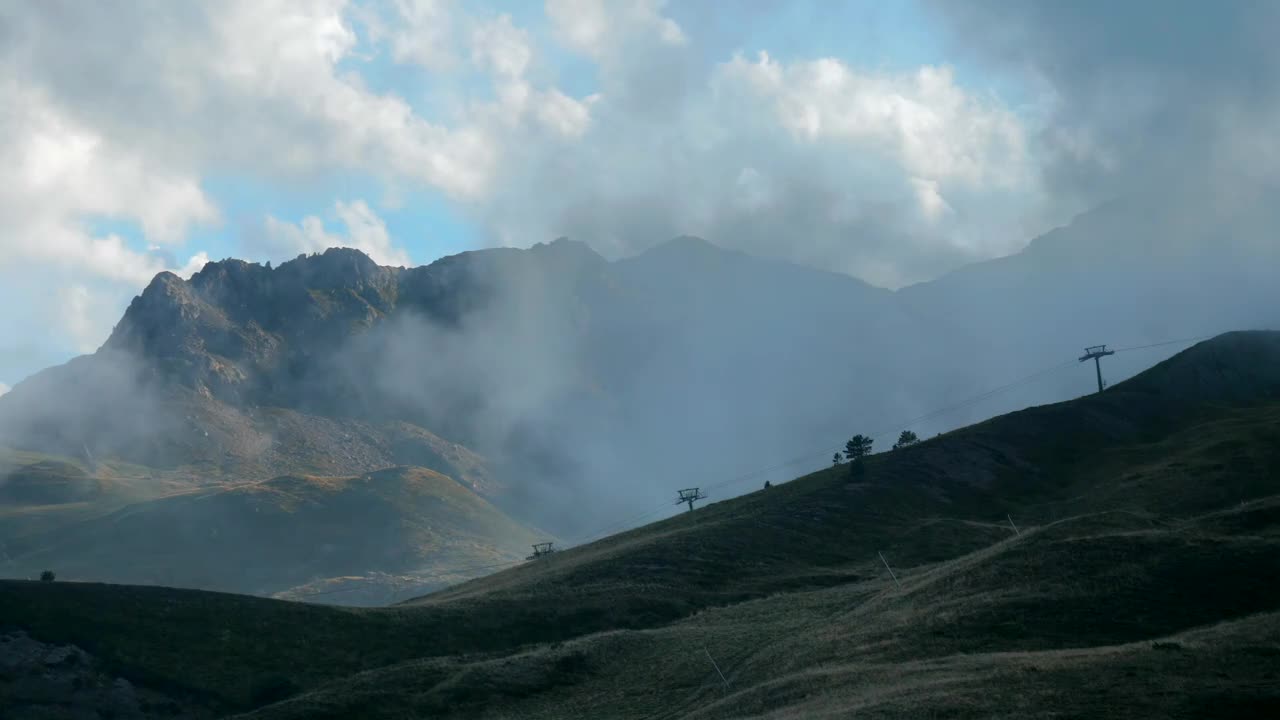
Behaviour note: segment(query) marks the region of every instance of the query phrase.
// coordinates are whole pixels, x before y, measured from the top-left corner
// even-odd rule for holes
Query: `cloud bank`
[[[956,56],[967,56],[1030,87],[1042,87],[1046,120],[1036,141],[1044,150],[1043,177],[1054,194],[1079,196],[1091,202],[1154,188],[1193,187],[1201,202],[1230,202],[1231,195],[1253,185],[1275,183],[1280,160],[1272,129],[1280,118],[1280,57],[1272,30],[1280,19],[1280,5],[1254,0],[1215,4],[1187,0],[1110,3],[1093,0],[1068,3],[1036,2],[1012,4],[983,0],[967,3],[931,2],[931,8],[949,33]]]

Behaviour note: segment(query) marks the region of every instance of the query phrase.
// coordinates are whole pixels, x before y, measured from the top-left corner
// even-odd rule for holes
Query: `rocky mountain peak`
[[[286,283],[300,283],[309,288],[320,290],[382,288],[393,282],[399,269],[380,266],[360,250],[349,248],[330,248],[320,254],[302,255],[279,266],[273,273]]]
[[[198,321],[205,313],[205,305],[193,291],[190,284],[167,270],[158,274],[141,294],[131,302],[120,322],[115,327],[105,346],[109,349],[148,352],[156,354],[170,354],[172,342],[178,340],[178,329]]]
[[[190,279],[190,285],[201,292],[208,292],[225,285],[241,285],[254,282],[265,282],[272,272],[269,268],[259,264],[232,258],[208,263]]]

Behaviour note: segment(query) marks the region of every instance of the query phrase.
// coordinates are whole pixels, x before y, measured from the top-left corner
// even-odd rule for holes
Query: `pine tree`
[[[846,443],[845,455],[849,460],[849,472],[852,477],[861,476],[865,471],[862,459],[871,453],[873,439],[858,433]]]
[[[897,441],[893,447],[894,450],[918,443],[919,439],[915,433],[909,430],[904,430],[901,433]]]
[[[855,462],[859,461],[864,457],[871,454],[873,439],[863,435],[859,434],[854,436],[846,443],[845,454],[846,458]]]

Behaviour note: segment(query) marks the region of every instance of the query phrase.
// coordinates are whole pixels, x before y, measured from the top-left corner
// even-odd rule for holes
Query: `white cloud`
[[[366,6],[353,13],[369,31],[370,39],[386,48],[394,61],[424,72],[433,85],[432,99],[454,123],[452,145],[459,145],[459,161],[450,165],[459,186],[453,192],[464,201],[481,200],[493,190],[489,185],[502,175],[504,166],[532,140],[578,138],[590,124],[592,97],[578,99],[568,96],[547,79],[554,73],[540,64],[535,39],[527,29],[517,26],[510,14],[468,14],[457,3],[440,0],[399,1]],[[411,179],[415,175],[406,169],[398,176]],[[492,99],[486,98],[485,86],[492,88]]]
[[[431,70],[446,71],[454,68],[458,62],[456,42],[457,10],[454,3],[447,0],[394,0],[391,4],[395,19],[389,22],[377,12],[362,12],[361,16],[370,25],[372,40],[387,38],[391,47],[393,58],[398,62],[415,64]]]
[[[53,268],[62,286],[86,289],[92,302],[115,310],[160,268],[188,274],[207,260],[206,248],[183,248],[193,228],[213,226],[234,208],[219,209],[203,188],[210,176],[272,187],[333,187],[353,176],[382,180],[385,206],[423,187],[449,196],[491,242],[524,245],[566,233],[608,251],[626,254],[665,237],[693,232],[730,246],[848,272],[889,284],[919,279],[1028,237],[1020,213],[1039,193],[1021,121],[997,101],[966,90],[946,67],[905,72],[863,71],[834,59],[748,60],[724,47],[709,51],[696,23],[683,27],[660,0],[548,0],[549,31],[451,0],[230,0],[221,3],[89,4],[68,15],[49,3],[23,3],[5,12],[0,39],[0,275]],[[338,202],[326,220],[343,228],[335,233],[315,214],[293,223],[270,216],[255,238],[273,258],[348,244],[387,264],[409,262],[368,203]],[[561,85],[553,43],[583,55],[595,88],[584,98]],[[80,314],[66,332],[104,337],[114,318]],[[140,226],[147,251],[92,223],[103,219]]]
[[[762,52],[754,63],[739,56],[720,67],[714,80],[728,92],[752,92],[788,131],[807,142],[848,141],[891,147],[897,164],[908,173],[931,179],[956,179],[972,185],[986,182],[1010,185],[1026,181],[1031,170],[1022,126],[1010,110],[980,100],[957,86],[950,68],[924,67],[908,75],[859,72],[840,61],[829,58],[783,65]]]
[[[579,51],[595,56],[602,54],[604,47],[604,39],[609,29],[609,22],[604,4],[601,0],[546,0],[546,10],[553,22],[564,44]]]
[[[402,97],[368,91],[360,81],[338,71],[337,63],[351,54],[356,38],[343,19],[344,2],[310,3],[295,8],[250,2],[233,4],[217,25],[213,52],[237,59],[212,77],[236,109],[251,111],[255,103],[266,102],[282,115],[271,119],[265,137],[255,138],[251,129],[248,143],[228,137],[239,153],[252,152],[282,158],[280,170],[294,175],[328,169],[369,172],[380,176],[401,177],[428,184],[452,195],[480,193],[495,160],[494,150],[483,133],[465,125],[452,129],[419,116]],[[400,3],[399,9],[431,15],[433,3]],[[256,171],[264,160],[247,157],[243,159]],[[396,53],[419,60],[420,54],[401,49]],[[292,133],[299,126],[304,133]]]
[[[910,181],[915,191],[922,214],[930,221],[937,221],[946,213],[955,212],[942,197],[939,191],[939,183],[935,180],[928,180],[912,177]]]
[[[595,96],[580,100],[570,97],[555,87],[536,87],[527,76],[535,58],[532,39],[528,31],[515,26],[510,15],[503,14],[491,19],[472,23],[470,50],[474,65],[492,76],[497,104],[488,106],[482,103],[473,107],[472,121],[487,126],[493,139],[503,150],[502,162],[508,162],[515,145],[528,139],[518,137],[531,129],[529,120],[534,120],[533,127],[551,132],[554,137],[569,138],[581,136],[591,122],[590,108]]]
[[[1280,156],[1259,150],[1255,142],[1274,136],[1275,121],[1280,112],[1280,48],[1271,31],[1280,21],[1280,4],[1264,2],[1195,3],[1135,2],[1006,2],[1002,0],[925,1],[944,47],[982,73],[1034,88],[1046,97],[1041,110],[1046,131],[1038,140],[1044,154],[1043,174],[1056,202],[1063,198],[1090,205],[1134,192],[1155,192],[1214,205],[1221,199],[1247,195],[1280,179]]]
[[[775,190],[770,179],[762,174],[754,168],[749,167],[741,169],[737,177],[735,183],[739,191],[737,198],[741,207],[746,210],[753,212],[766,211],[774,198]]]
[[[611,55],[603,64],[600,93],[583,104],[584,121],[568,143],[532,138],[505,152],[500,179],[471,208],[498,243],[527,244],[531,239],[565,235],[588,241],[607,253],[628,254],[678,234],[698,234],[724,245],[845,272],[891,287],[925,279],[970,260],[1011,252],[1049,222],[1035,213],[1042,192],[1026,127],[1012,111],[994,99],[964,90],[948,68],[925,67],[910,72],[864,71],[831,58],[782,62],[762,53],[750,62],[739,54],[696,72],[685,47],[651,43],[637,55]],[[551,4],[566,16],[562,33],[584,48],[597,11],[605,13],[607,32],[653,33],[651,28],[627,26],[623,6],[583,4],[583,15],[570,20],[567,5]],[[673,75],[667,83],[655,83],[656,67]]]
[[[219,223],[221,213],[201,185],[212,174],[267,184],[306,181],[323,173],[358,173],[437,188],[454,196],[474,195],[485,188],[497,155],[483,127],[463,123],[454,129],[424,119],[402,97],[373,91],[342,63],[358,69],[357,38],[343,0],[260,2],[242,0],[215,4],[146,4],[90,5],[68,14],[49,4],[25,4],[1,11],[0,34],[0,276],[45,276],[65,315],[52,320],[66,335],[49,341],[82,349],[103,340],[127,301],[161,269],[190,274],[208,259],[203,249],[194,249],[185,263],[178,256],[193,228]],[[379,224],[346,207],[355,239],[386,259],[403,259],[377,237]],[[136,224],[143,236],[140,248],[97,222]],[[400,7],[423,13],[424,4],[405,3]]]
[[[171,270],[176,274],[184,279],[188,279],[193,275],[201,270],[211,260],[206,251],[201,251],[190,257],[184,266]]]
[[[158,268],[158,258],[130,249],[115,235],[95,236],[87,229],[86,220],[96,217],[136,220],[148,240],[163,245],[179,244],[192,226],[217,221],[217,210],[191,175],[171,171],[132,149],[119,146],[98,132],[68,117],[42,92],[10,80],[0,85],[0,95],[10,101],[0,120],[0,176],[0,262],[47,261],[79,267],[87,273],[129,282]]]
[[[63,330],[71,340],[76,351],[80,353],[93,353],[105,338],[101,332],[104,311],[111,312],[95,301],[94,293],[85,285],[70,285],[60,289],[58,295],[59,315]],[[114,322],[115,318],[110,318],[107,322]]]
[[[569,97],[557,89],[552,89],[539,95],[535,110],[535,115],[543,127],[550,129],[562,136],[578,137],[584,133],[590,124],[591,118],[590,109],[600,96],[591,96],[582,101]]]
[[[479,24],[472,32],[472,52],[477,64],[492,71],[499,76],[511,78],[520,78],[524,76],[533,56],[528,32],[514,26],[510,15],[503,14],[491,21]]]
[[[618,53],[626,43],[654,38],[666,45],[679,46],[687,43],[687,39],[681,27],[672,19],[663,15],[662,11],[667,3],[663,0],[546,0],[546,11],[562,41],[569,47],[597,59]]]
[[[271,182],[306,180],[322,172],[356,172],[422,183],[456,196],[481,192],[495,160],[495,150],[482,132],[464,122],[452,125],[422,117],[403,96],[371,90],[359,73],[361,59],[351,6],[343,0],[257,2],[253,0],[233,0],[205,5],[174,3],[85,8],[74,14],[60,13],[47,4],[25,4],[16,18],[13,48],[7,56],[10,74],[39,83],[83,124],[175,172],[239,174]],[[414,14],[426,28],[438,3],[396,2],[396,11]],[[396,56],[422,61],[421,53],[400,46]],[[107,42],[102,38],[128,35],[130,43]],[[379,18],[366,11],[359,19]],[[399,28],[386,42],[400,38]]]
[[[348,247],[360,250],[380,265],[405,266],[410,264],[407,252],[393,243],[383,220],[362,199],[349,203],[337,202],[333,212],[346,229],[345,234],[332,234],[325,230],[323,219],[315,216],[307,216],[298,224],[288,223],[271,216],[266,219],[265,252],[281,259],[287,259],[299,254],[321,252],[332,247]]]
[[[10,386],[0,381],[0,397],[7,393],[11,390]]]

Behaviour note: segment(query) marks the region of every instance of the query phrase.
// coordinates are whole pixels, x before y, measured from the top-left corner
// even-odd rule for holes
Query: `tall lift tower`
[[[1106,356],[1114,354],[1114,351],[1108,350],[1106,345],[1086,347],[1084,356],[1079,358],[1079,362],[1084,362],[1090,359],[1094,359],[1098,388],[1098,392],[1101,393],[1105,387],[1100,370],[1100,358]]]

